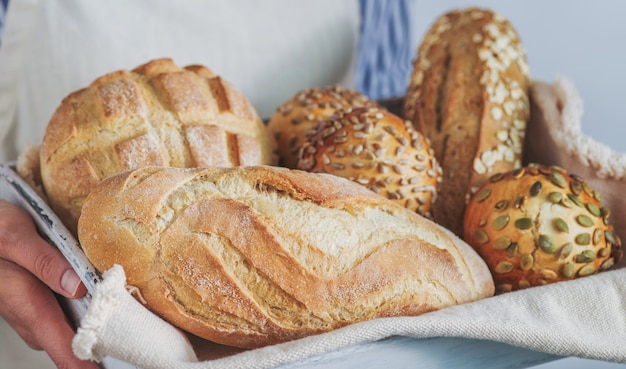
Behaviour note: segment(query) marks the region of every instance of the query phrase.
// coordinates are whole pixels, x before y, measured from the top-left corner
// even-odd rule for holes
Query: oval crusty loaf
[[[439,18],[425,35],[418,51],[404,104],[405,117],[413,122],[416,128],[430,139],[437,158],[443,169],[443,180],[439,190],[438,200],[433,209],[433,218],[460,236],[462,232],[463,213],[469,195],[486,182],[493,173],[509,171],[521,166],[522,152],[526,123],[529,117],[528,89],[529,85],[529,71],[523,47],[512,25],[504,18],[490,11],[472,8],[450,12]]]
[[[274,136],[277,142],[280,165],[289,168],[297,168],[298,153],[301,146],[306,141],[307,135],[312,134],[322,121],[341,111],[347,111],[359,107],[379,107],[377,103],[357,91],[337,85],[333,85],[322,88],[311,88],[300,91],[278,107],[268,123],[268,129]]]
[[[334,176],[276,167],[252,167],[189,169],[146,167],[112,176],[105,180],[87,197],[78,226],[78,236],[87,256],[101,272],[119,263],[125,269],[128,284],[137,287],[148,308],[172,323],[199,336],[224,344],[243,347],[258,347],[323,332],[355,322],[382,316],[413,315],[490,296],[494,293],[493,281],[484,262],[471,247],[438,225],[346,179]]]
[[[436,200],[438,186],[441,180],[441,169],[427,139],[413,128],[410,122],[404,120],[392,113],[376,108],[356,108],[350,111],[336,114],[332,118],[322,122],[314,134],[307,138],[299,153],[298,168],[307,171],[328,173],[350,179],[422,215],[430,217],[431,203]]]
[[[602,206],[598,192],[590,188],[580,177],[569,174],[561,167],[531,164],[520,169],[493,175],[489,183],[480,188],[468,204],[465,216],[464,239],[478,251],[490,268],[498,291],[505,292],[590,275],[610,268],[622,258],[621,241],[615,233],[610,221],[610,210]]]
[[[106,176],[139,166],[154,165],[181,167],[274,164],[272,141],[257,113],[247,99],[228,83],[205,67],[196,65],[180,68],[170,59],[158,59],[138,67],[132,71],[121,70],[99,77],[88,87],[72,93],[64,99],[52,117],[46,130],[41,147],[41,163],[42,181],[53,208],[70,229],[74,230],[83,200],[93,186]]]

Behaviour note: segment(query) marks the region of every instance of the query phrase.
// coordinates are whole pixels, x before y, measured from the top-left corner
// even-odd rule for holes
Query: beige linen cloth
[[[415,317],[384,318],[358,323],[332,332],[255,350],[245,351],[229,348],[187,336],[148,311],[127,292],[123,269],[117,266],[105,273],[102,282],[98,285],[91,304],[74,340],[74,351],[80,358],[98,360],[106,356],[114,357],[145,369],[268,368],[357,344],[373,341],[396,335],[421,338],[434,337],[460,337],[496,341],[547,353],[626,363],[626,270],[623,260],[615,269],[585,278],[504,294],[472,303],[452,307]],[[532,119],[527,135],[526,160],[550,164],[558,164],[583,177],[602,194],[604,204],[611,209],[616,230],[624,237],[626,224],[626,154],[619,154],[583,135],[581,129],[582,103],[572,83],[560,78],[552,84],[537,82],[532,87]]]

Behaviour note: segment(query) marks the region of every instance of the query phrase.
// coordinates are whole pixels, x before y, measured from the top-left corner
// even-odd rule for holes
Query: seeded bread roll
[[[190,169],[146,167],[109,177],[88,195],[78,226],[78,236],[87,256],[101,272],[118,263],[124,267],[128,284],[137,287],[148,308],[172,323],[199,336],[223,344],[244,347],[258,347],[327,331],[356,322],[379,317],[418,314],[490,296],[494,293],[492,278],[484,262],[471,247],[441,227],[351,181],[334,176],[266,166],[252,167]]]
[[[275,164],[274,144],[263,123],[248,100],[227,82],[205,67],[196,65],[180,68],[170,59],[158,59],[145,64],[132,71],[121,70],[99,77],[88,87],[72,93],[64,99],[52,117],[44,135],[40,153],[41,170],[43,185],[54,210],[70,229],[74,231],[84,198],[93,186],[107,176],[131,168],[148,165],[159,165],[181,167]]]
[[[529,119],[529,70],[524,49],[512,25],[504,18],[488,10],[470,8],[450,12],[437,19],[425,36],[418,50],[404,103],[405,117],[413,122],[416,128],[430,139],[436,156],[443,169],[443,180],[439,190],[439,198],[433,209],[433,219],[462,236],[463,214],[469,195],[486,182],[491,174],[512,170],[521,166],[522,150],[527,120]]]
[[[531,164],[526,167],[503,174],[497,174],[473,196],[467,207],[465,218],[465,240],[477,250],[490,267],[498,292],[505,292],[589,275],[609,269],[622,258],[621,242],[609,221],[610,211],[601,205],[599,193],[589,187],[581,178],[567,173],[563,168]]]
[[[298,168],[307,171],[328,173],[350,179],[422,215],[430,217],[431,204],[437,199],[437,190],[441,177],[441,169],[427,139],[413,128],[411,123],[389,112],[375,108],[356,108],[349,112],[338,114],[323,122],[316,132],[308,138],[299,153]]]
[[[359,92],[336,85],[332,85],[322,88],[311,88],[300,91],[278,107],[275,113],[268,122],[268,129],[277,141],[279,160],[280,165],[289,168],[297,168],[298,152],[301,146],[306,140],[307,135],[315,131],[320,122],[340,111],[348,111],[353,108],[360,107],[378,107],[378,104]]]

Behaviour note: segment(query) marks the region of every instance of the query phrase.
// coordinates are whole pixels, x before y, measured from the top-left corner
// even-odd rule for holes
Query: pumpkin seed
[[[589,245],[591,241],[591,235],[588,233],[581,233],[575,237],[575,242],[580,245]]]
[[[525,173],[525,169],[524,168],[520,168],[518,169],[517,169],[512,172],[511,173],[511,177],[514,179],[518,179],[522,177]]]
[[[578,275],[582,277],[590,275],[596,272],[596,270],[594,266],[590,264],[583,266],[578,272]]]
[[[551,171],[551,169],[550,168],[543,165],[540,165],[538,169],[539,169],[539,172],[545,175],[549,175]]]
[[[489,242],[489,237],[487,233],[483,230],[476,230],[474,234],[475,243],[476,242],[479,244],[484,244],[488,242]]]
[[[571,208],[575,205],[574,204],[568,197],[563,197],[560,203],[563,206],[567,208]]]
[[[510,217],[507,215],[500,215],[502,216],[498,216],[493,222],[493,228],[496,230],[502,230],[508,224]]]
[[[514,205],[515,208],[519,209],[525,204],[526,200],[526,196],[522,195],[518,195],[515,200]]]
[[[593,190],[587,185],[589,184],[583,183],[583,189],[586,194],[592,197],[593,197]]]
[[[565,277],[570,278],[574,275],[575,271],[575,266],[573,263],[569,262],[568,262],[564,264],[562,268],[562,273]]]
[[[583,189],[581,183],[576,181],[572,181],[570,184],[570,188],[573,193],[578,196],[579,195],[582,193]]]
[[[567,187],[567,183],[562,174],[556,171],[552,171],[550,174],[550,179],[552,183],[564,189]]]
[[[595,204],[591,203],[587,203],[586,206],[587,210],[593,215],[597,217],[599,217],[601,216],[601,212],[600,210]]]
[[[584,227],[590,227],[594,225],[594,224],[593,220],[589,217],[583,214],[580,215],[576,217],[576,219],[577,223]]]
[[[612,244],[616,244],[616,240],[612,232],[607,230],[604,233],[606,241]]]
[[[575,261],[578,263],[586,263],[594,261],[596,257],[595,253],[591,250],[584,250],[584,251],[577,255],[576,254]]]
[[[601,216],[604,217],[609,216],[610,214],[610,209],[609,209],[605,207],[601,207],[600,210]]]
[[[573,194],[568,194],[568,198],[574,203],[578,206],[581,207],[585,207],[584,204],[581,199],[577,196]]]
[[[530,269],[533,266],[534,260],[533,256],[530,254],[524,254],[520,259],[520,265],[522,270],[526,271]]]
[[[563,194],[559,192],[551,192],[548,196],[549,201],[553,203],[557,204],[562,201],[563,195]]]
[[[542,188],[542,184],[541,181],[536,181],[531,187],[529,192],[531,196],[536,196],[540,193]]]
[[[598,191],[594,190],[593,192],[593,196],[598,202],[602,202],[602,197]]]
[[[518,288],[521,289],[525,289],[531,287],[531,286],[529,281],[525,279],[520,279],[518,283]]]
[[[478,224],[479,227],[482,227],[486,225],[487,223],[487,219],[481,219]]]
[[[495,272],[501,274],[507,273],[513,270],[513,265],[511,262],[507,261],[502,261],[495,266]]]
[[[545,252],[551,254],[555,253],[557,249],[556,245],[551,238],[547,235],[539,235],[539,236],[536,242],[537,242],[537,246]]]
[[[504,177],[503,173],[496,173],[489,178],[490,182],[496,182],[500,180]]]
[[[602,240],[603,231],[600,229],[598,228],[594,230],[592,240],[593,238],[593,245],[598,245]]]
[[[568,242],[561,248],[560,254],[560,258],[563,259],[567,258],[569,256],[573,249],[573,244]]]
[[[558,275],[556,272],[550,269],[544,269],[540,271],[540,274],[542,278],[552,280],[557,279]]]
[[[515,227],[522,230],[529,229],[533,227],[533,223],[532,219],[528,218],[520,218],[515,221]]]
[[[569,233],[569,229],[568,225],[566,221],[559,217],[558,217],[553,220],[553,225],[556,230],[565,233]]]
[[[614,264],[614,259],[612,258],[610,258],[606,260],[600,265],[600,270],[603,271],[610,269]]]
[[[483,190],[476,195],[476,201],[480,203],[487,199],[491,194],[492,192],[492,190],[488,188]]]
[[[549,168],[553,171],[554,171],[558,172],[562,174],[566,174],[567,172],[563,167],[556,165],[550,165]]]
[[[508,200],[500,200],[495,204],[495,208],[497,211],[501,211],[507,208],[509,203]]]
[[[493,246],[496,249],[500,250],[504,250],[508,248],[511,244],[512,242],[510,238],[506,236],[502,236],[494,241]]]
[[[520,245],[516,242],[512,242],[506,250],[506,255],[510,258],[514,257],[517,253],[519,246]]]
[[[609,256],[611,252],[611,248],[609,247],[604,247],[600,249],[598,253],[599,257],[605,258]]]

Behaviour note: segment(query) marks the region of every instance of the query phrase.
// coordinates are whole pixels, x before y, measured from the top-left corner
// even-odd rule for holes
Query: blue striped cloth
[[[4,26],[6,14],[6,12],[8,5],[8,0],[0,0],[0,47],[2,43],[2,33]]]
[[[355,89],[373,99],[381,99],[405,95],[412,67],[413,52],[410,40],[410,25],[409,0],[359,0],[361,20],[360,29],[360,36],[355,75]]]

